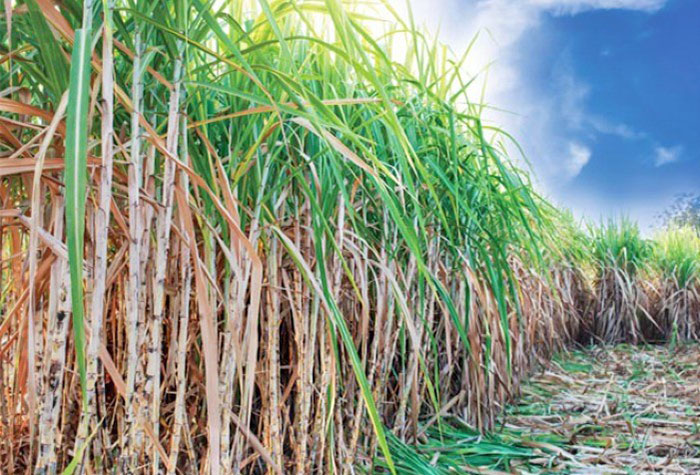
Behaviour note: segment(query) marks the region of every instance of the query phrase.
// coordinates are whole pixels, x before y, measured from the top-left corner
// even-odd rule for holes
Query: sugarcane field
[[[700,66],[695,49],[700,42],[700,3],[682,0],[2,0],[0,23],[0,474],[700,474],[700,135]]]

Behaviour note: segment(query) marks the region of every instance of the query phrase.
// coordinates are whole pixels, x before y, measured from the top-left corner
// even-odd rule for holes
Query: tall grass
[[[647,270],[652,247],[650,243],[642,237],[637,224],[625,218],[615,220],[611,219],[597,227],[591,227],[591,253],[596,266],[595,289],[597,304],[592,316],[592,335],[597,339],[612,343],[628,341],[636,343],[643,339],[642,322],[645,317],[653,324],[652,316],[647,311],[648,306],[646,290],[643,284],[643,275]]]
[[[593,264],[595,309],[584,313],[588,338],[610,342],[671,341],[697,339],[698,335],[698,273],[700,269],[700,241],[695,230],[688,227],[669,227],[656,233],[653,240],[643,239],[636,223],[624,219],[612,220],[590,229],[591,240],[590,249]]]
[[[656,236],[655,241],[653,264],[657,271],[658,277],[657,287],[659,295],[657,313],[660,330],[652,335],[656,338],[675,341],[679,339],[697,339],[700,334],[700,322],[698,318],[700,314],[700,289],[699,285],[700,269],[700,240],[695,229],[690,227],[671,227]]]
[[[376,34],[377,19],[337,0],[206,2],[195,0],[81,3],[74,1],[30,0],[14,2],[0,19],[0,33],[9,40],[0,63],[0,164],[2,316],[0,323],[0,431],[0,461],[11,470],[55,473],[72,463],[88,471],[175,473],[350,472],[357,464],[369,468],[378,452],[387,470],[395,471],[392,447],[416,441],[423,430],[442,430],[441,415],[456,414],[480,430],[490,428],[501,405],[517,393],[519,380],[534,362],[575,339],[591,292],[581,265],[588,254],[579,230],[535,192],[527,176],[504,153],[507,134],[481,121],[482,105],[469,100],[468,55],[455,57],[384,3],[375,5],[379,16],[391,18],[386,33]],[[599,253],[600,282],[613,283],[630,273],[631,249],[621,262]],[[61,100],[68,89],[68,120],[62,121]],[[31,177],[39,177],[38,196],[32,196]],[[74,336],[66,332],[72,312]],[[611,329],[615,339],[630,331]],[[604,245],[617,243],[617,230]]]

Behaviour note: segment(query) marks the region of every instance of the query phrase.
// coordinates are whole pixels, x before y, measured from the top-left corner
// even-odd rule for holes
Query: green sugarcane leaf
[[[85,343],[84,328],[83,286],[82,277],[84,219],[86,196],[86,177],[89,87],[90,73],[90,34],[79,28],[75,34],[75,39],[71,63],[67,116],[65,172],[67,244],[71,284],[71,294],[73,310],[73,325],[76,355],[80,374],[82,392],[84,403],[87,399],[86,384],[86,364],[84,350]]]
[[[34,40],[37,44],[37,53],[40,59],[37,63],[42,71],[45,81],[43,84],[48,87],[56,100],[60,98],[68,85],[68,79],[69,75],[67,62],[61,51],[60,43],[56,41],[48,24],[44,16],[41,12],[35,0],[30,0],[27,4],[29,20],[34,28]]]

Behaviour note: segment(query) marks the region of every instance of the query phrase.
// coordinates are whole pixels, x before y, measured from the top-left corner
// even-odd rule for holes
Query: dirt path
[[[622,345],[615,347],[597,347],[591,350],[571,353],[550,363],[524,386],[518,405],[511,407],[504,419],[505,430],[522,432],[523,436],[536,439],[553,436],[562,452],[552,457],[554,450],[543,450],[542,465],[544,472],[587,473],[700,473],[700,345],[690,345],[672,349],[668,347],[636,347]],[[529,459],[527,472],[531,470],[534,459]],[[511,462],[511,469],[519,471]]]
[[[556,357],[521,387],[521,396],[515,405],[509,407],[495,430],[483,435],[467,425],[456,415],[447,416],[438,422],[434,418],[422,425],[417,442],[409,445],[390,434],[389,442],[397,472],[401,474],[448,475],[468,473],[496,475],[511,474],[645,474],[649,473],[700,474],[700,344],[671,347],[665,346],[636,347],[623,345],[570,352]],[[374,467],[373,473],[389,473],[386,462],[379,457]]]

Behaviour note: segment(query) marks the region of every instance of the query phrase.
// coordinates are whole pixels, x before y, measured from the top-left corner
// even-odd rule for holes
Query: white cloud
[[[636,10],[650,12],[655,12],[664,6],[667,0],[530,0],[531,4],[540,8],[549,10],[556,14],[574,14],[589,10],[606,9],[619,9]]]
[[[591,156],[591,150],[587,147],[579,143],[571,142],[568,148],[569,154],[565,162],[564,169],[568,178],[576,177],[590,160]]]
[[[657,146],[654,151],[655,152],[654,161],[655,166],[658,167],[678,161],[683,151],[683,147],[679,145],[675,145],[677,146],[669,147]]]
[[[598,133],[617,136],[629,140],[645,138],[646,134],[638,131],[626,124],[612,121],[604,117],[588,112],[585,105],[591,89],[589,85],[578,80],[574,74],[570,58],[564,54],[566,60],[555,66],[553,90],[557,91],[557,99],[560,109],[560,115],[571,129],[581,131],[588,131],[592,130]]]
[[[628,140],[640,139],[645,138],[648,134],[636,130],[624,123],[614,123],[603,117],[594,116],[590,116],[589,121],[592,127],[597,131],[604,134],[615,135]]]
[[[536,180],[543,192],[550,194],[562,189],[568,181],[577,176],[591,158],[591,145],[598,134],[614,135],[627,140],[645,139],[645,134],[625,124],[591,114],[586,104],[591,86],[578,78],[569,62],[563,61],[544,93],[542,85],[533,83],[524,56],[528,48],[529,33],[537,31],[546,15],[572,15],[585,11],[605,9],[625,9],[652,13],[663,7],[668,0],[411,0],[415,20],[432,31],[440,31],[441,39],[458,54],[464,50],[478,32],[479,38],[467,61],[467,72],[475,76],[488,67],[488,77],[483,74],[474,82],[470,91],[473,98],[478,98],[486,81],[486,102],[496,107],[485,114],[485,120],[503,127],[519,140],[536,172]]]

